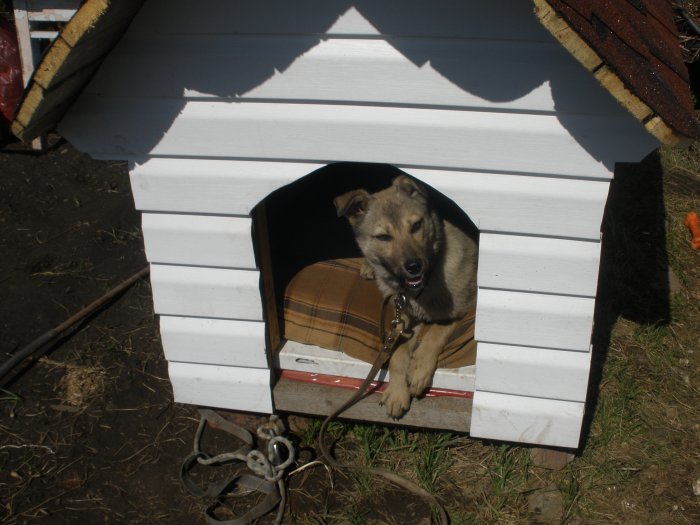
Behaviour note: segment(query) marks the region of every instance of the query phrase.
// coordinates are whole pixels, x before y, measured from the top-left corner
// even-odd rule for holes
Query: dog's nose
[[[405,262],[404,268],[408,274],[412,276],[416,276],[422,273],[423,269],[423,265],[421,261],[417,259],[412,259]]]

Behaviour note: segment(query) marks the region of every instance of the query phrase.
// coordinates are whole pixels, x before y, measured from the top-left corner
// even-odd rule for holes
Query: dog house
[[[15,121],[15,132],[26,139],[63,114],[58,130],[76,147],[96,158],[128,160],[135,205],[141,211],[154,300],[176,402],[256,412],[327,413],[348,394],[318,379],[363,378],[371,365],[325,348],[283,339],[275,260],[303,260],[308,246],[322,249],[307,258],[348,256],[342,247],[336,249],[330,193],[316,189],[337,182],[344,190],[396,169],[416,178],[461,208],[479,229],[478,292],[475,330],[476,364],[437,372],[434,385],[451,393],[417,400],[403,421],[407,424],[468,431],[475,437],[574,448],[578,447],[589,379],[591,340],[601,242],[601,220],[616,162],[638,162],[661,142],[676,143],[700,136],[692,111],[687,73],[680,57],[670,1],[631,1],[520,0],[407,2],[400,0],[253,1],[245,0],[147,0],[131,20],[138,2],[87,2],[81,11],[100,3],[104,8],[87,24],[79,12],[69,28],[81,23],[89,45],[76,36],[57,61],[47,55],[40,77]],[[387,422],[374,394],[346,416]],[[303,183],[303,194],[332,212],[299,222],[315,204],[284,194]],[[294,241],[282,251],[272,243],[287,236]],[[48,70],[70,69],[55,81]]]

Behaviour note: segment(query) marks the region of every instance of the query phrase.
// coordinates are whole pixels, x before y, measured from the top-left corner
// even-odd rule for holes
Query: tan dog
[[[474,306],[476,298],[476,279],[477,243],[455,226],[439,217],[430,206],[425,188],[411,178],[402,175],[396,178],[390,188],[371,194],[362,189],[351,191],[333,200],[339,216],[345,216],[351,224],[358,244],[367,261],[361,272],[365,278],[376,278],[379,289],[385,297],[403,291],[408,298],[406,310],[416,331],[414,335],[394,351],[389,363],[390,383],[381,398],[389,417],[400,418],[409,409],[412,396],[418,396],[431,384],[438,358],[452,331],[454,322],[460,319]]]

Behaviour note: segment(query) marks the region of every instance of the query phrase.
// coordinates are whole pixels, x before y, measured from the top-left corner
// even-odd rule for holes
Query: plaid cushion
[[[380,346],[379,331],[379,319],[383,298],[374,281],[362,278],[359,273],[363,258],[324,261],[307,266],[291,280],[285,291],[284,310],[284,335],[287,339],[332,350],[341,351],[352,357],[371,363],[375,361]],[[471,311],[455,325],[455,329],[439,358],[438,366],[442,368],[456,368],[474,364],[476,345],[474,338],[474,324],[475,312]],[[385,314],[390,319],[393,314],[390,306]]]

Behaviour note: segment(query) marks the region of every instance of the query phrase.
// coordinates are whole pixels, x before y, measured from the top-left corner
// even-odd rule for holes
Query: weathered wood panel
[[[600,253],[600,243],[596,242],[482,233],[479,239],[479,255],[478,282],[480,287],[587,296],[594,297],[596,293]]]
[[[501,394],[478,391],[474,394],[470,434],[474,437],[480,437],[505,441],[538,444],[569,448],[577,448],[579,444],[582,420],[584,412],[584,403]]]
[[[151,280],[155,313],[167,315],[234,319],[258,321],[263,320],[259,282],[261,277],[258,271],[151,264]]]
[[[590,353],[501,345],[479,342],[476,366],[478,370],[476,385],[477,390],[525,396],[583,402],[586,398],[590,364]]]
[[[252,220],[248,217],[227,217],[200,215],[187,215],[143,213],[142,218],[143,231],[147,260],[153,263],[158,263],[224,267],[231,268],[256,269],[256,264],[252,240]]]
[[[589,298],[487,289],[480,288],[478,292],[477,305],[476,330],[475,337],[478,341],[513,345],[563,349],[585,352],[589,352],[594,306],[594,298]]]
[[[83,94],[62,122],[60,129],[78,149],[89,151],[98,158],[128,159],[149,156],[186,156],[270,160],[379,162],[399,165],[530,173],[610,179],[615,161],[638,160],[650,150],[647,135],[639,123],[627,117],[593,117],[572,114],[564,122],[553,115],[454,111],[442,109],[314,104],[190,101],[184,104],[180,100],[114,98]],[[586,138],[585,146],[573,139],[570,131]]]
[[[32,82],[28,87],[29,96],[20,105],[12,125],[12,130],[15,135],[24,140],[28,140],[46,131],[56,124],[64,111],[77,96],[87,80],[97,67],[101,59],[121,37],[129,23],[141,6],[143,0],[122,0],[116,3],[109,0],[91,0],[82,4],[80,8],[44,55],[32,78]],[[70,89],[61,84],[69,82]]]
[[[254,368],[268,368],[268,362],[265,350],[265,326],[263,322],[187,317],[179,317],[160,315],[160,332],[165,355],[168,360],[175,361]]]
[[[275,410],[298,413],[321,415],[329,415],[353,395],[354,391],[326,386],[281,379],[274,385],[273,392]],[[399,424],[423,428],[431,428],[465,432],[469,432],[472,400],[458,397],[425,397],[420,399],[413,399],[408,413],[400,420]],[[342,414],[340,419],[346,419],[375,422],[387,425],[396,425],[397,421],[387,416],[384,407],[379,404],[381,395],[377,394],[370,394]]]
[[[111,54],[106,65],[90,84],[87,91],[105,96],[209,98],[222,98],[269,101],[277,100],[449,106],[463,108],[619,115],[623,112],[608,93],[554,41],[545,44],[508,41],[410,38],[374,39],[329,38],[321,40],[314,36],[167,36],[150,34],[128,39]],[[560,97],[557,93],[584,90],[587,97]],[[307,50],[296,57],[290,54],[290,50]],[[177,67],[173,67],[172,56],[177,56]]]
[[[343,353],[292,341],[287,341],[282,349],[274,357],[276,367],[281,369],[301,371],[305,372],[365,379],[371,368],[371,364],[348,356]],[[475,366],[469,366],[461,368],[449,369],[441,368],[436,371],[432,385],[433,387],[461,391],[473,391],[475,382]],[[378,373],[377,379],[381,381],[389,381],[390,375],[386,369]]]
[[[174,362],[170,361],[168,365],[169,374],[173,389],[175,402],[263,413],[271,413],[273,410],[270,380],[270,371],[265,369],[233,367]]]

